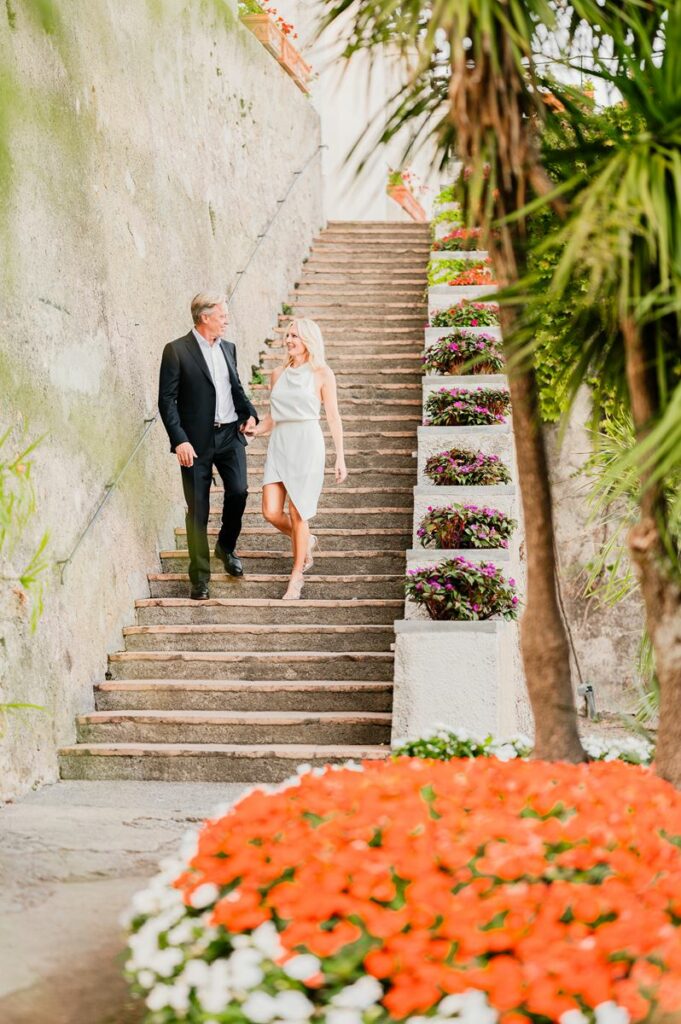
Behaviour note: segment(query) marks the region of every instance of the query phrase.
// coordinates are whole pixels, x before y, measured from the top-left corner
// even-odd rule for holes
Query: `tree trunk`
[[[527,560],[527,588],[525,609],[520,622],[521,648],[527,685],[535,723],[535,756],[540,759],[579,762],[587,759],[579,737],[570,669],[570,655],[565,626],[558,604],[551,491],[546,453],[539,411],[536,381],[533,368],[510,366],[509,373],[512,418],[523,511]],[[506,257],[512,245],[507,233],[507,237],[499,247],[489,240],[490,253],[499,284],[503,286],[518,280],[516,260],[512,258],[510,267]],[[501,306],[501,320],[507,357],[512,356],[510,343],[517,316],[512,308]]]
[[[641,493],[641,519],[630,532],[629,545],[633,562],[637,569],[645,608],[646,625],[654,652],[656,673],[660,688],[660,717],[654,766],[659,775],[681,789],[681,590],[678,577],[666,551],[662,528],[666,514],[664,493],[658,482],[651,483],[648,472],[642,469],[640,473]],[[651,426],[657,409],[655,380],[652,370],[652,361],[647,359],[645,343],[640,331],[630,320],[622,323],[624,341],[627,381],[633,418],[638,440],[644,439]]]

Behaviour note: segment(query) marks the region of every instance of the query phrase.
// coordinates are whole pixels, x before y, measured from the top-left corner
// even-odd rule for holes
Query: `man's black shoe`
[[[192,586],[190,597],[193,600],[207,600],[210,598],[210,594],[208,584],[203,581]]]
[[[231,575],[237,577],[243,576],[243,568],[241,560],[232,552],[225,551],[218,542],[215,548],[215,557],[222,561],[226,572]]]

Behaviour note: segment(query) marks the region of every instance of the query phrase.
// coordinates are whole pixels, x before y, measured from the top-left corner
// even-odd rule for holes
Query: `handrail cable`
[[[144,418],[144,428],[123,466],[111,481],[105,485],[104,493],[87,523],[79,535],[67,557],[56,561],[56,565],[60,568],[60,584],[65,583],[65,571],[101,513],[137,453],[150,433],[153,426],[159,418],[158,410],[153,416]],[[258,233],[257,240],[243,269],[237,272],[237,280],[228,297],[228,302],[232,299],[251,264],[259,248],[293,189],[313,160],[326,145],[322,144],[318,146],[301,168],[293,173],[292,179],[282,199],[277,200],[277,208],[262,232]]]

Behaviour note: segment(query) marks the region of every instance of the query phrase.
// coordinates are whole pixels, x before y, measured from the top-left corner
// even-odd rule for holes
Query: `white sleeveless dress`
[[[308,520],[316,514],[318,501],[324,481],[325,455],[325,444],[320,422],[321,401],[318,395],[314,371],[307,361],[298,367],[287,366],[278,378],[270,394],[270,411],[274,423],[268,447],[264,470],[263,484],[281,482],[302,518]]]

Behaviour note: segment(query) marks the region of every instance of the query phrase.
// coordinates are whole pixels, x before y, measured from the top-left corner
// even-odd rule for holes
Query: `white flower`
[[[601,1004],[595,1008],[595,1018],[596,1024],[629,1024],[630,1020],[630,1015],[627,1009],[616,1004],[612,1001],[608,1001]]]
[[[455,994],[445,997],[437,1007],[438,1014],[444,1017],[452,1017],[456,1015],[456,1019],[462,1024],[496,1024],[499,1015],[489,1004],[485,993],[478,990],[471,989],[461,994]]]
[[[153,1011],[158,1011],[168,1006],[168,995],[170,991],[170,986],[159,984],[154,987],[149,993],[146,998],[146,1004],[149,1009]]]
[[[312,1014],[314,1010],[313,1004],[307,999],[303,993],[298,991],[289,990],[280,992],[276,995],[274,999],[277,1017],[281,1018],[286,1021],[296,1021],[309,1018]]]
[[[195,925],[194,924],[194,919],[186,918],[181,921],[168,932],[167,937],[168,942],[172,945],[180,945],[191,942],[194,936]]]
[[[153,972],[147,969],[141,969],[136,977],[139,985],[146,989],[150,989],[155,985],[156,977]]]
[[[183,863],[191,861],[196,855],[198,851],[198,842],[199,832],[195,829],[191,829],[183,834],[180,846],[180,857]]]
[[[170,947],[165,949],[157,951],[150,959],[147,966],[158,975],[162,977],[170,977],[174,972],[184,958],[182,951],[174,947]]]
[[[230,969],[226,961],[218,959],[208,966],[208,975],[205,981],[197,987],[197,996],[205,1012],[218,1014],[222,1013],[233,998]]]
[[[254,1024],[269,1024],[273,1020],[277,1013],[276,1003],[274,998],[265,992],[255,992],[250,994],[243,1004],[241,1010],[248,1020]]]
[[[179,1012],[187,1011],[189,1004],[189,998],[190,990],[189,986],[176,980],[174,984],[168,987],[167,1005]]]
[[[334,1006],[344,1008],[360,1010],[366,1010],[373,1004],[381,999],[383,995],[383,988],[376,978],[368,975],[361,978],[354,983],[346,987],[336,994],[331,1001]]]
[[[588,1021],[584,1014],[578,1009],[571,1009],[563,1013],[559,1019],[559,1024],[588,1024]]]
[[[260,951],[264,956],[272,960],[276,959],[282,955],[284,951],[275,925],[270,921],[266,921],[257,927],[251,934],[251,940],[256,949]]]
[[[192,959],[187,961],[180,977],[182,981],[191,987],[197,988],[207,983],[210,971],[208,965],[204,960],[198,959]]]
[[[347,1008],[335,1007],[331,1006],[327,1011],[325,1020],[327,1024],[362,1024],[363,1019],[362,1014],[359,1010]]]
[[[297,766],[296,771],[299,777],[312,772],[312,768],[311,764],[307,763],[302,763]]]
[[[236,949],[227,960],[231,984],[241,989],[252,989],[259,985],[264,977],[264,973],[260,965],[262,961],[262,954],[254,948]]]
[[[189,901],[192,907],[196,909],[203,909],[216,901],[219,895],[219,888],[213,883],[203,883],[194,890],[191,895]]]
[[[318,973],[321,969],[321,961],[316,957],[311,954],[299,954],[287,961],[283,966],[284,972],[290,977],[296,980],[304,981]]]
[[[517,758],[517,751],[511,743],[501,744],[499,747],[492,747],[491,751],[497,759],[505,762]]]

